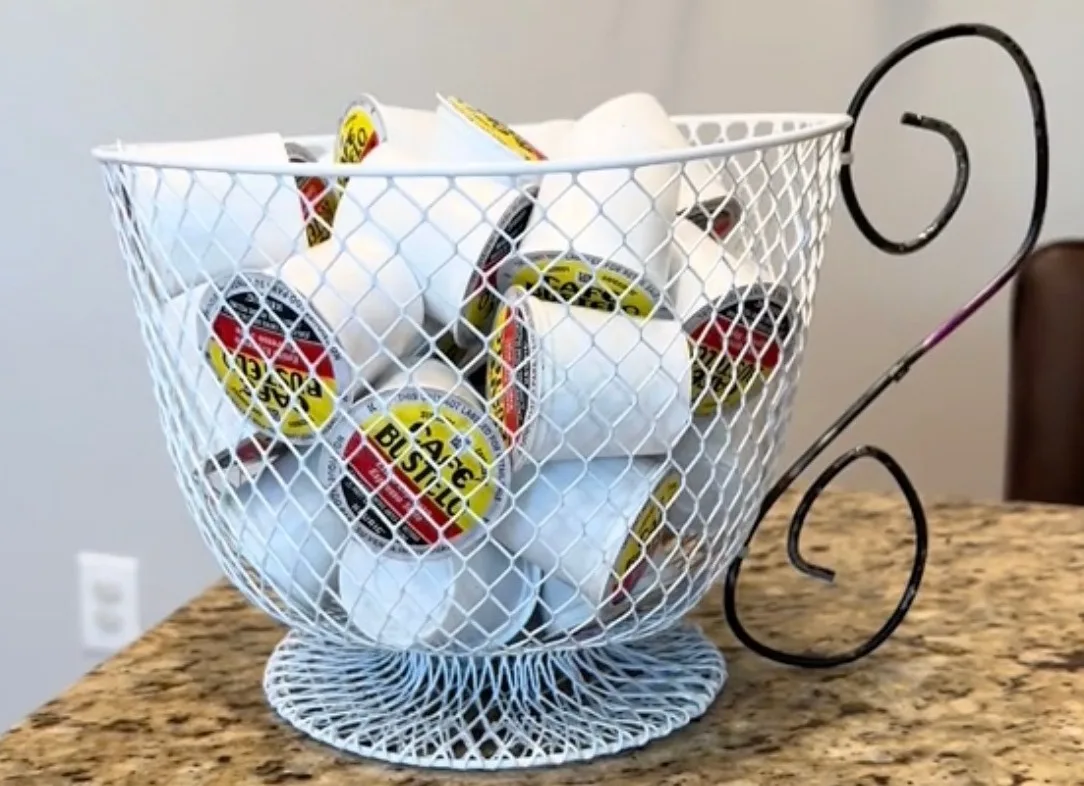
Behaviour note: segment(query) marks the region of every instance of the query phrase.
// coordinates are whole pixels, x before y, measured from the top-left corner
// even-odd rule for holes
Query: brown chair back
[[[1008,444],[1004,495],[1006,499],[1084,505],[1084,241],[1061,241],[1038,248],[1025,260],[1013,290],[1010,323],[1010,382],[1008,416]]]

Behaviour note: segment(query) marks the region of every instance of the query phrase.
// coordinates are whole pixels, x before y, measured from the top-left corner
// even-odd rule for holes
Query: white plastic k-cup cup
[[[379,645],[397,649],[424,647],[457,650],[497,647],[511,640],[524,629],[537,604],[541,570],[524,560],[514,559],[495,542],[480,538],[459,547],[428,555],[401,555],[381,550],[365,540],[352,536],[344,550],[338,577],[340,600],[353,626],[366,638]]]
[[[632,591],[650,567],[656,541],[665,528],[666,511],[680,488],[681,476],[665,458],[619,458],[556,462],[522,468],[516,474],[517,493],[515,503],[495,528],[492,535],[514,554],[540,567],[547,578],[554,577],[574,587],[593,615],[620,607],[632,599]]]
[[[461,371],[430,359],[391,376],[371,394],[355,403],[328,433],[328,448],[322,472],[331,500],[351,523],[355,533],[374,549],[409,557],[438,555],[459,544],[475,540],[507,508],[511,486],[511,459],[505,451],[498,428],[487,416],[484,403],[463,378]]]
[[[564,156],[565,141],[575,124],[575,120],[565,119],[552,120],[532,123],[511,124],[512,130],[524,137],[550,160]]]
[[[206,359],[234,405],[262,431],[295,442],[311,441],[331,422],[341,400],[348,400],[377,378],[399,357],[409,354],[425,339],[422,330],[424,311],[420,284],[405,261],[372,238],[354,237],[343,243],[331,240],[292,257],[272,271],[238,274],[206,297],[202,308],[207,332],[202,341]]]
[[[340,191],[326,178],[315,176],[297,176],[295,180],[299,193],[307,243],[311,247],[329,239],[340,197]],[[289,160],[294,163],[314,163],[318,161],[317,154],[310,148],[293,140],[286,143]]]
[[[464,347],[478,344],[487,335],[497,302],[491,278],[498,265],[511,253],[529,220],[534,206],[530,196],[489,178],[473,178],[352,176],[339,208],[335,231],[340,238],[358,234],[375,235],[400,252],[422,284],[427,318],[443,326],[451,326],[455,342]],[[391,142],[380,145],[366,159],[363,165],[392,169],[416,165],[419,161]]]
[[[732,420],[722,417],[695,418],[691,427],[674,448],[671,460],[683,477],[682,487],[668,512],[668,520],[673,531],[681,536],[696,535],[736,519],[743,505],[752,510],[757,467],[744,466],[740,458],[739,443],[746,436]]]
[[[198,169],[210,166],[264,165],[287,168],[289,162],[284,139],[277,133],[188,143],[160,143],[125,147],[127,152],[181,160],[193,170],[132,165],[127,186],[129,208],[141,240],[143,258],[153,288],[170,297],[203,283],[220,279],[238,271],[262,269],[277,264],[306,245],[302,204],[293,177],[264,174],[242,174]]]
[[[358,99],[364,103],[377,119],[375,126],[383,130],[383,135],[378,142],[381,144],[389,142],[421,158],[425,158],[431,150],[436,123],[436,113],[431,110],[394,106],[382,103],[373,96],[366,94]]]
[[[542,180],[531,225],[523,236],[518,254],[502,267],[502,286],[524,286],[538,296],[603,310],[621,309],[635,316],[646,316],[662,303],[670,268],[669,243],[679,190],[680,168],[678,164],[659,164],[634,168],[623,167],[547,174]],[[611,124],[603,117],[584,116],[566,135],[561,155],[570,160],[590,160],[653,152],[657,148],[650,133],[635,124]]]
[[[711,234],[689,222],[679,222],[673,228],[674,238],[671,250],[671,285],[669,289],[670,310],[674,318],[682,322],[699,321],[737,287],[744,287],[759,282],[770,282],[767,276],[762,276],[759,260],[747,255],[740,260],[728,252],[726,245],[717,242]]]
[[[152,331],[150,340],[161,343],[159,351],[152,353],[152,359],[163,358],[155,377],[167,380],[162,394],[176,399],[179,408],[184,410],[192,425],[188,433],[192,440],[193,455],[182,456],[182,460],[196,468],[222,451],[231,449],[254,434],[255,428],[228,399],[218,379],[204,361],[201,337],[206,335],[206,327],[201,309],[201,303],[212,285],[201,285],[174,298],[162,305],[160,318],[156,321],[159,329]]]
[[[597,610],[587,603],[576,588],[564,581],[550,575],[542,581],[539,594],[539,609],[537,634],[542,640],[561,637],[581,631],[589,624],[599,619],[596,615]]]
[[[697,416],[707,416],[752,397],[784,358],[793,328],[788,290],[761,267],[760,259],[746,254],[739,262],[709,235],[689,222],[680,222],[675,227],[673,282],[670,292],[672,314],[684,325],[696,354],[693,366],[693,389],[694,411]]]
[[[222,499],[222,512],[239,545],[240,554],[283,598],[291,600],[310,613],[322,604],[327,590],[333,590],[334,575],[340,553],[348,535],[347,524],[337,509],[327,503],[326,491],[318,486],[313,473],[318,462],[310,458],[301,460],[290,451],[264,469],[254,481],[241,486],[235,496],[225,495]]]
[[[515,288],[505,293],[506,301],[497,314],[489,346],[486,392],[491,417],[497,422],[518,466],[529,459],[538,462],[617,456],[666,454],[685,431],[692,417],[692,356],[681,323],[673,320],[641,320],[618,313],[609,313],[544,301]]]
[[[683,164],[677,200],[677,214],[716,234],[720,240],[741,217],[741,204],[734,198],[721,162],[695,158]],[[584,117],[592,119],[594,123],[613,126],[632,125],[640,128],[653,139],[656,150],[687,150],[695,143],[670,118],[666,110],[654,96],[640,91],[615,97],[594,108]],[[718,140],[695,140],[699,142]]]
[[[604,630],[603,626],[623,610],[623,604],[613,604],[599,609],[589,604],[575,587],[555,577],[548,577],[543,580],[540,591],[537,637],[543,640],[559,639],[570,635],[576,638],[589,638]],[[651,560],[644,563],[643,573],[626,595],[638,612],[651,611],[646,602],[675,593],[684,578],[675,568],[672,560],[666,563],[662,548],[657,548],[652,542],[653,550]]]
[[[459,98],[438,95],[435,126],[431,156],[433,160],[462,163],[517,163],[542,161],[546,159],[544,153],[504,123]],[[540,178],[536,175],[523,175],[518,177],[496,178],[511,186],[524,187],[537,184]]]

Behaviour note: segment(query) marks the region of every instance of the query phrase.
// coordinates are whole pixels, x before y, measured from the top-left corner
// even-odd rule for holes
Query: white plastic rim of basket
[[[371,238],[354,237],[343,243],[330,241],[292,257],[274,271],[236,274],[219,289],[209,290],[204,300],[201,343],[207,360],[234,405],[262,431],[299,444],[313,440],[332,420],[342,399],[350,399],[362,384],[376,380],[398,357],[411,353],[425,338],[422,332],[424,309],[420,284],[405,261]]]
[[[512,479],[511,459],[504,448],[498,428],[487,418],[485,404],[457,371],[436,360],[428,360],[392,376],[368,396],[355,403],[328,433],[326,454],[320,477],[329,490],[329,498],[351,523],[356,535],[377,550],[408,558],[440,559],[454,547],[484,537],[487,525],[499,518],[509,503]]]
[[[130,169],[130,216],[139,231],[147,257],[140,261],[149,266],[153,287],[169,297],[240,270],[259,270],[278,263],[305,246],[304,221],[300,196],[291,178],[268,174],[237,174],[200,170],[202,166],[226,160],[238,164],[285,168],[289,164],[285,141],[279,133],[264,134],[184,143],[156,143],[122,147],[121,155],[169,158],[192,169],[135,165]]]
[[[675,241],[672,247],[674,266],[670,296],[672,312],[684,325],[696,351],[693,386],[694,414],[708,417],[722,407],[731,407],[756,394],[763,382],[784,359],[788,339],[792,329],[792,320],[788,312],[790,298],[787,288],[763,265],[766,261],[747,254],[739,261],[707,233],[688,222],[680,222],[674,227]]]
[[[311,616],[323,601],[325,591],[334,591],[333,581],[338,558],[349,532],[348,525],[337,509],[327,503],[327,493],[314,482],[318,451],[314,448],[301,460],[291,452],[280,457],[261,472],[255,481],[242,485],[235,494],[222,495],[220,511],[227,525],[238,540],[241,556],[286,600],[293,601],[303,613]]]
[[[515,480],[518,490],[515,503],[493,530],[493,536],[513,553],[540,567],[546,576],[554,576],[576,588],[580,598],[591,608],[593,616],[613,614],[631,599],[631,592],[648,568],[666,518],[666,511],[680,488],[681,476],[665,457],[619,458],[554,462],[517,471]]]
[[[496,543],[483,538],[430,556],[402,556],[378,549],[360,538],[351,537],[343,551],[338,578],[340,600],[352,624],[363,636],[379,645],[401,649],[420,647],[496,648],[508,642],[525,628],[537,605],[541,571],[524,560],[514,559]]]
[[[513,251],[513,245],[529,221],[533,207],[530,196],[491,179],[475,178],[400,177],[396,178],[352,176],[339,207],[334,229],[337,236],[347,238],[359,233],[376,236],[404,257],[422,286],[427,318],[443,327],[451,326],[455,342],[461,346],[476,344],[488,333],[497,302],[487,283],[489,272]],[[391,143],[381,144],[367,156],[363,165],[405,169],[418,163],[408,152]]]
[[[673,320],[646,320],[541,300],[516,287],[505,293],[506,302],[498,311],[489,345],[486,391],[491,418],[499,424],[516,466],[525,463],[668,453],[692,421],[692,350],[680,323]]]
[[[632,92],[611,99],[597,106],[584,116],[593,118],[595,122],[611,125],[636,125],[651,135],[659,150],[674,150],[689,149],[691,141],[674,122],[657,98],[647,93]],[[730,191],[724,182],[719,166],[702,158],[684,163],[677,202],[677,213],[683,216],[721,217],[727,203],[732,203]],[[719,228],[729,228],[733,221],[728,221],[725,225],[721,224]]]
[[[542,122],[511,124],[512,130],[525,138],[549,160],[562,157],[567,136],[574,126],[576,121],[569,119],[555,119]]]
[[[201,285],[169,300],[161,306],[160,316],[155,316],[153,307],[147,317],[152,341],[161,344],[151,351],[152,359],[160,359],[161,367],[156,373],[169,382],[170,389],[167,395],[177,397],[179,406],[190,420],[189,427],[182,432],[192,440],[183,449],[182,459],[194,470],[201,468],[206,460],[252,436],[256,429],[236,408],[227,397],[220,383],[204,362],[200,334],[205,330],[200,305],[210,286]]]
[[[669,244],[679,188],[680,165],[672,164],[636,168],[619,168],[569,173],[553,173],[543,176],[532,221],[520,243],[519,250],[499,271],[500,289],[518,285],[530,289],[533,294],[602,310],[620,309],[635,316],[647,316],[663,303],[670,272]],[[570,159],[592,159],[603,156],[642,153],[657,149],[653,135],[638,126],[608,123],[608,118],[587,116],[576,123],[565,138],[561,155]]]
[[[435,127],[430,157],[437,161],[487,163],[528,163],[546,160],[546,156],[526,139],[499,120],[458,98],[438,94]],[[537,186],[541,175],[526,173],[517,177],[498,177],[510,187]]]

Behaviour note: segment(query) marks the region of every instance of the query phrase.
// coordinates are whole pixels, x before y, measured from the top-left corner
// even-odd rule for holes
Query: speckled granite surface
[[[351,760],[299,735],[279,722],[265,703],[260,685],[265,659],[283,633],[225,586],[213,587],[134,645],[45,706],[0,740],[0,782],[26,784],[275,784],[423,786],[446,783],[672,786],[780,784],[886,786],[1084,784],[1084,510],[946,503],[931,505],[932,544],[927,583],[903,630],[878,654],[847,670],[820,673],[791,670],[760,660],[737,645],[722,623],[718,592],[709,597],[698,618],[727,654],[732,675],[723,695],[700,722],[635,754],[556,770],[479,777],[399,769]],[[740,597],[748,626],[777,642],[844,645],[879,623],[902,586],[908,559],[900,550],[909,537],[901,505],[883,496],[836,494],[822,501],[808,532],[809,553],[840,571],[837,586],[818,585],[797,577],[784,563],[780,521],[765,525],[746,571]]]

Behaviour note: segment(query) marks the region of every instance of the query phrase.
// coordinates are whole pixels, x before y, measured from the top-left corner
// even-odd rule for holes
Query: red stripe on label
[[[451,519],[424,494],[416,484],[401,471],[381,448],[367,439],[361,432],[355,432],[347,442],[345,453],[351,473],[367,490],[377,495],[416,535],[427,543],[432,544],[458,536],[463,531]]]
[[[712,233],[717,241],[724,240],[731,229],[733,225],[732,216],[725,212],[716,217],[712,226]]]
[[[253,327],[248,330],[249,337],[246,341],[244,328],[233,318],[220,312],[213,320],[212,333],[230,354],[244,354],[266,360],[277,367],[285,368],[308,375],[313,373],[321,378],[334,379],[334,370],[332,361],[325,348],[317,342],[293,339],[288,342],[283,336],[264,329]]]
[[[300,188],[302,211],[303,220],[308,221],[312,216],[317,206],[327,191],[327,184],[322,180],[318,178],[306,178],[302,180]]]
[[[516,340],[520,332],[517,320],[519,316],[518,309],[512,308],[503,329],[502,344],[502,363],[504,367],[503,381],[505,385],[505,389],[502,394],[504,401],[504,426],[514,442],[520,427],[520,415],[518,411],[515,357],[518,351]]]
[[[745,326],[735,324],[721,316],[714,320],[703,324],[692,332],[692,340],[722,353],[725,343],[726,355],[733,360],[757,363],[767,371],[773,370],[779,361],[780,351],[778,345],[768,336],[758,331],[749,331]]]

